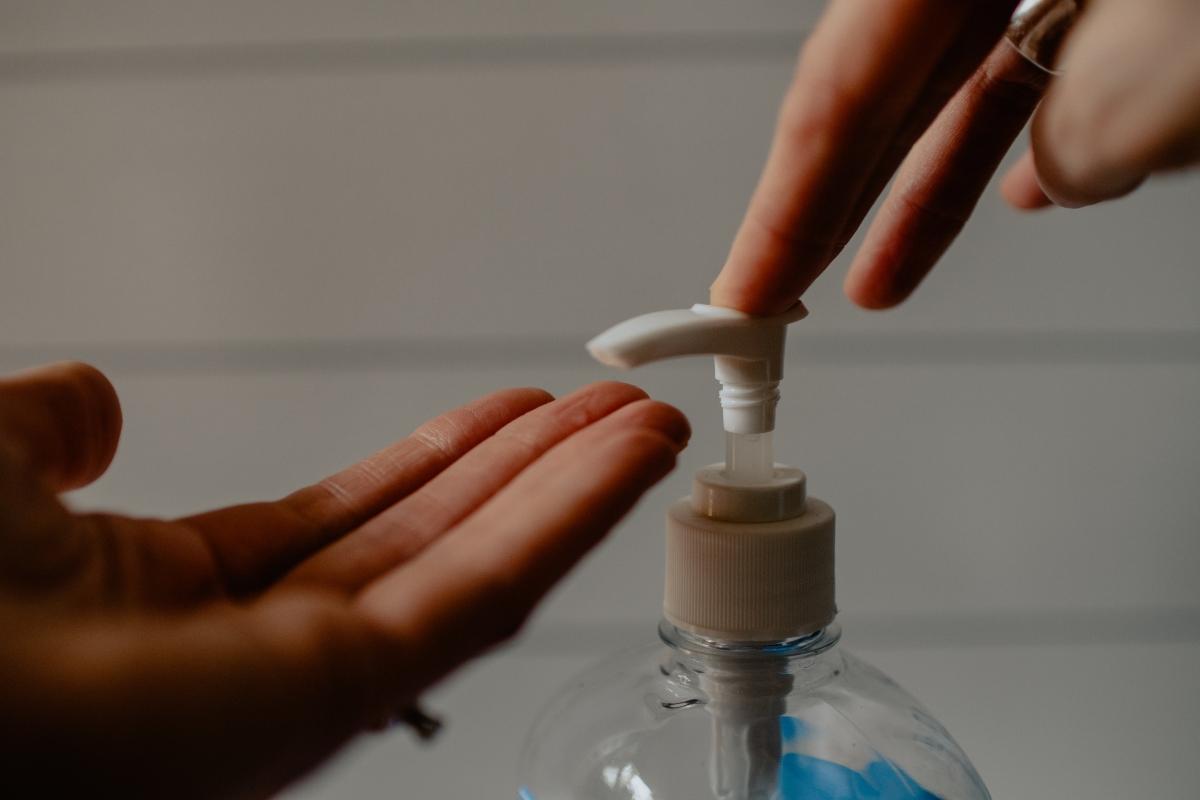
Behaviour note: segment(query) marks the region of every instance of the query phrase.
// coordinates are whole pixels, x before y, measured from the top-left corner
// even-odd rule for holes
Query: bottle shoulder
[[[973,766],[943,726],[913,696],[882,671],[837,645],[807,657],[758,660],[699,656],[658,642],[631,648],[600,660],[569,680],[541,713],[527,740],[521,760],[522,779],[532,800],[650,797],[663,800],[738,797],[777,800],[813,797],[852,800],[861,797],[976,800],[989,797]],[[811,785],[841,786],[838,793],[811,794]],[[717,775],[727,782],[725,794],[718,793]]]

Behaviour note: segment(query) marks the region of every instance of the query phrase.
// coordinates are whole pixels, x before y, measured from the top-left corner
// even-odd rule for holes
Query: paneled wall
[[[0,0],[0,369],[81,357],[107,370],[124,398],[126,437],[111,473],[73,502],[165,515],[285,492],[397,438],[435,412],[502,385],[538,384],[559,392],[607,375],[581,349],[589,335],[631,314],[703,300],[755,180],[796,48],[820,9],[816,0],[735,4],[713,0],[582,3],[510,0],[481,3],[282,0]],[[990,194],[945,262],[910,303],[885,315],[854,310],[840,294],[840,261],[807,295],[812,317],[792,332],[779,453],[808,471],[811,489],[839,510],[839,591],[847,642],[923,697],[973,756],[996,797],[1188,797],[1193,732],[1200,721],[1200,425],[1199,180],[1185,177],[1156,181],[1133,197],[1100,209],[1020,217]],[[400,732],[359,742],[292,797],[512,797],[512,765],[524,729],[548,690],[596,654],[653,636],[662,571],[660,534],[663,505],[686,490],[690,469],[719,457],[716,404],[709,366],[691,360],[628,376],[689,413],[697,432],[682,465],[554,595],[518,642],[446,683],[429,701],[451,718],[445,737],[426,752]]]

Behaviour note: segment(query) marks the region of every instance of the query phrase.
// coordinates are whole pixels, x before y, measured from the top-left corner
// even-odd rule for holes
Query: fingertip
[[[714,306],[735,309],[749,313],[754,313],[751,309],[756,305],[748,299],[743,292],[730,287],[729,282],[724,276],[724,271],[710,287],[709,292],[709,303]]]
[[[86,485],[97,479],[108,469],[116,455],[123,426],[123,415],[116,389],[106,376],[96,368],[83,362],[69,362],[68,369],[78,383],[82,396],[82,404],[94,415],[90,422],[95,432],[91,434],[97,443],[94,459],[89,466],[78,475],[78,486]]]
[[[661,429],[670,439],[674,446],[677,453],[685,449],[690,441],[692,430],[690,422],[682,411],[668,404],[662,403],[667,420],[667,426]]]
[[[613,436],[609,441],[609,447],[620,452],[637,466],[628,473],[637,483],[647,487],[656,483],[672,471],[677,463],[679,448],[676,441],[661,431],[649,428],[631,428]]]
[[[691,426],[685,415],[672,405],[656,400],[648,398],[628,405],[619,412],[616,418],[618,422],[657,432],[667,437],[677,453],[686,447],[691,435]]]
[[[1023,211],[1033,211],[1042,209],[1055,205],[1042,189],[1038,178],[1036,166],[1031,152],[1026,152],[1021,158],[1007,173],[1001,181],[1000,190],[1002,196],[1013,208]]]
[[[1001,196],[1010,207],[1017,211],[1026,212],[1034,212],[1043,210],[1055,206],[1054,202],[1041,191],[1040,187],[1011,186],[1007,180],[1000,187]]]
[[[709,303],[714,306],[734,309],[755,316],[769,316],[783,312],[794,305],[798,299],[790,293],[780,293],[767,289],[756,290],[746,286],[731,285],[728,281],[719,276],[709,289]]]
[[[871,267],[862,265],[856,261],[844,280],[843,287],[844,294],[856,305],[865,310],[878,311],[889,310],[899,305],[911,295],[913,288],[900,287],[895,280],[879,277],[876,270]]]
[[[21,429],[10,432],[25,444],[30,459],[42,470],[56,490],[68,490],[85,486],[103,474],[115,457],[123,424],[123,417],[118,396],[112,384],[100,370],[81,361],[62,361],[25,371],[4,380],[5,398]]]
[[[73,382],[80,393],[81,401],[95,416],[94,421],[97,439],[105,444],[96,476],[107,468],[115,454],[123,424],[123,415],[118,394],[114,386],[104,373],[92,365],[77,361],[61,362],[66,379]]]
[[[847,297],[860,308],[870,311],[879,311],[890,310],[900,303],[903,298],[895,299],[889,293],[872,290],[864,290],[860,287],[852,287],[844,290]]]
[[[510,393],[515,397],[527,400],[538,405],[553,401],[555,398],[551,392],[539,387],[526,386],[524,387],[512,387],[506,391]]]

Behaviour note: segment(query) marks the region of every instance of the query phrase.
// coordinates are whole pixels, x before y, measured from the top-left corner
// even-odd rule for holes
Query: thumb
[[[1066,43],[1061,62],[1064,73],[1052,86],[1033,122],[1032,141],[1038,179],[1047,195],[1061,206],[1079,207],[1124,195],[1137,187],[1148,174],[1186,165],[1200,159],[1200,48],[1195,47],[1195,37],[1200,28],[1200,4],[1192,0],[1147,0],[1135,3],[1118,0],[1099,0],[1091,5]]]
[[[95,368],[76,362],[62,362],[0,378],[0,439],[19,455],[28,467],[54,491],[62,491],[86,485],[104,473],[115,454],[122,425],[120,405],[111,383]]]

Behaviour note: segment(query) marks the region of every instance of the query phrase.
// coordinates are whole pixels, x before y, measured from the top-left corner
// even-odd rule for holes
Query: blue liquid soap
[[[871,760],[860,772],[845,765],[795,752],[782,755],[779,774],[779,800],[942,800],[923,788],[900,767],[884,759]],[[810,735],[808,726],[801,720],[786,716],[780,719],[781,736],[785,744],[793,745]]]
[[[936,796],[926,791],[902,770],[886,761],[872,761],[863,772],[857,772],[837,763],[795,754],[790,754],[784,758],[780,773],[780,800],[941,800]]]

